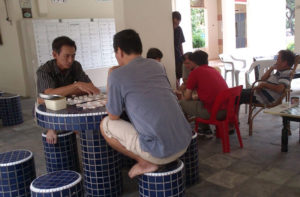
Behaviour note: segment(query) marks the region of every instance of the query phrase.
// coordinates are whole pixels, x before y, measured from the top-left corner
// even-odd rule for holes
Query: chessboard
[[[86,95],[78,96],[72,95],[72,97],[67,99],[67,104],[70,105],[74,105],[78,108],[87,109],[94,109],[98,107],[102,107],[106,105],[107,101],[107,97],[106,94],[101,93],[99,94],[90,95]]]

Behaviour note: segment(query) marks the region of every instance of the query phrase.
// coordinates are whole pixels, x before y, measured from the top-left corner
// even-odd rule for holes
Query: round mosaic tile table
[[[29,197],[30,195],[30,183],[35,179],[36,175],[34,161],[32,152],[27,150],[15,150],[9,152],[1,153],[0,156],[0,196],[7,197],[14,197],[18,196]]]
[[[79,160],[78,155],[76,136],[76,135],[74,131],[66,131],[57,135],[57,143],[55,144],[51,144],[47,143],[46,138],[46,134],[44,133],[42,134],[42,138],[46,163],[46,168],[48,173],[61,170],[71,170],[73,171],[80,172]]]
[[[83,197],[82,178],[80,174],[74,171],[64,170],[60,171],[57,171],[43,175],[37,178],[32,182],[30,186],[31,194],[32,197],[72,197]]]
[[[84,110],[73,105],[69,106],[65,109],[57,111],[53,111],[46,108],[44,104],[42,104],[35,107],[37,122],[40,126],[47,129],[80,131],[80,142],[81,146],[83,167],[85,192],[87,196],[104,196],[108,197],[112,196],[120,196],[122,189],[120,154],[109,146],[99,131],[100,121],[107,115],[105,107],[99,107],[95,109],[88,109]]]
[[[0,97],[0,118],[1,116],[3,126],[10,126],[19,124],[23,123],[23,119],[22,112],[20,96],[18,95],[14,95],[6,93],[3,93]]]

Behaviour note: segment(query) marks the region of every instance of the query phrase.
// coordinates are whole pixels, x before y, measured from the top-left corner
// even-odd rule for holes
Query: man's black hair
[[[59,54],[61,50],[62,46],[67,46],[74,47],[76,52],[76,48],[77,49],[75,42],[73,40],[66,36],[62,36],[55,38],[52,43],[52,50],[58,53]]]
[[[172,11],[172,18],[173,20],[176,19],[180,21],[181,21],[181,15],[178,11],[174,11],[173,13]]]
[[[126,29],[115,34],[113,39],[113,43],[114,51],[117,52],[118,48],[119,48],[129,55],[132,54],[141,54],[142,52],[142,43],[138,33],[135,31],[131,29]]]
[[[280,49],[279,54],[281,54],[281,61],[287,61],[288,66],[292,67],[294,63],[295,59],[295,55],[292,51],[288,50],[281,50]]]
[[[163,55],[163,53],[157,48],[150,48],[148,51],[146,56],[148,57],[146,58],[157,59],[162,59]]]
[[[186,53],[182,55],[183,62],[184,61],[187,59],[190,59],[190,57],[192,54],[192,52],[186,52]]]
[[[208,54],[206,52],[199,50],[198,50],[194,52],[190,55],[189,59],[198,65],[198,66],[208,64]]]

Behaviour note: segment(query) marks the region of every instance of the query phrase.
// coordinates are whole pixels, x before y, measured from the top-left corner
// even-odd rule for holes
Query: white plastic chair
[[[260,80],[260,79],[265,72],[272,66],[276,63],[276,60],[272,59],[268,59],[270,60],[259,60],[252,63],[248,71],[246,72],[245,73],[245,77],[246,85],[245,83],[246,88],[251,88],[252,83],[255,81]],[[251,75],[254,70],[254,72],[255,80],[251,82],[250,77],[250,73]]]
[[[232,77],[232,87],[234,87],[234,80],[237,87],[239,84],[239,74],[241,71],[245,71],[246,67],[247,67],[246,60],[240,59],[237,58],[231,55],[223,54],[219,54],[219,57],[224,66],[224,72],[225,70],[224,77],[226,82],[227,77],[227,73],[230,72]]]

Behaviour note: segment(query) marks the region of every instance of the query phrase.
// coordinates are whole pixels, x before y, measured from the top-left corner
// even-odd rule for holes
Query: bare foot
[[[46,138],[47,143],[52,144],[56,144],[57,142],[57,134],[55,130],[51,130],[51,129],[47,131]]]
[[[132,167],[128,173],[128,175],[130,178],[134,178],[136,176],[146,173],[148,173],[156,171],[158,169],[158,165],[151,163],[147,161],[141,161],[143,162],[139,162]]]

